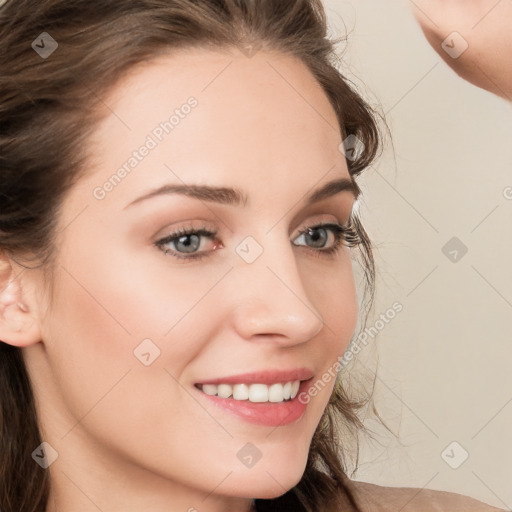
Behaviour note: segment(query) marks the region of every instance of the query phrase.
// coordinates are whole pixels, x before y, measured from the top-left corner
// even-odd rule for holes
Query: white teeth
[[[274,384],[269,387],[268,396],[268,400],[271,402],[279,402],[283,401],[284,397],[283,390],[283,385],[279,383],[275,384]]]
[[[233,398],[236,400],[245,400],[249,399],[249,389],[248,385],[244,384],[237,384],[233,386]]]
[[[205,384],[199,387],[205,394],[212,395],[217,395],[221,398],[232,398],[236,400],[248,400],[255,403],[271,402],[276,403],[296,398],[300,385],[300,380],[283,383],[276,383],[269,386],[262,384],[234,384],[236,385],[222,384],[217,385],[209,384]]]
[[[206,384],[202,386],[202,391],[207,394],[210,395],[216,395],[217,393],[217,387],[216,385]]]
[[[269,387],[264,384],[251,384],[249,387],[249,401],[254,402],[267,402],[269,397]]]
[[[217,391],[217,395],[222,398],[227,398],[231,397],[233,390],[231,385],[225,384],[221,384],[217,386],[218,390]]]
[[[289,399],[291,396],[291,392],[292,384],[291,382],[287,382],[283,387],[283,395],[284,399]]]

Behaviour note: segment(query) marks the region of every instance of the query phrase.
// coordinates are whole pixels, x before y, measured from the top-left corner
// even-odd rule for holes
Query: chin
[[[233,491],[237,496],[246,498],[273,499],[283,495],[300,482],[305,469],[305,462],[300,464],[294,464],[295,461],[289,462],[269,467],[261,467],[256,472],[256,467],[246,473],[242,473],[232,480]]]

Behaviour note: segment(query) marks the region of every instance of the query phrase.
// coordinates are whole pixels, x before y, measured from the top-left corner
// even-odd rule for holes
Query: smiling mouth
[[[276,383],[269,385],[261,383],[243,384],[245,383],[235,384],[195,384],[195,386],[207,395],[216,396],[220,398],[231,399],[256,403],[263,403],[268,402],[275,403],[288,402],[294,399],[297,395],[301,381],[295,380],[281,383]]]

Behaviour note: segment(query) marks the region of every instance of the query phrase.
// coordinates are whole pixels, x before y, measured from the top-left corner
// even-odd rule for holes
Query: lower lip
[[[288,425],[300,419],[304,414],[308,404],[299,402],[298,398],[302,392],[306,392],[312,383],[312,379],[301,382],[298,392],[294,399],[283,402],[274,402],[254,403],[247,400],[236,400],[232,398],[221,398],[215,395],[209,395],[203,392],[194,386],[194,388],[200,395],[213,402],[216,406],[220,407],[250,423],[259,425],[276,427]]]

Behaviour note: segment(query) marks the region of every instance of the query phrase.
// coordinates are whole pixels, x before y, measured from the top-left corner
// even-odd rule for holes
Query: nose
[[[303,277],[297,262],[293,246],[281,234],[281,239],[277,241],[278,236],[267,236],[263,252],[254,262],[248,263],[240,258],[231,273],[232,296],[233,302],[232,316],[234,327],[238,335],[248,340],[266,341],[286,345],[292,345],[307,342],[320,332],[324,325],[323,318],[308,296]]]

